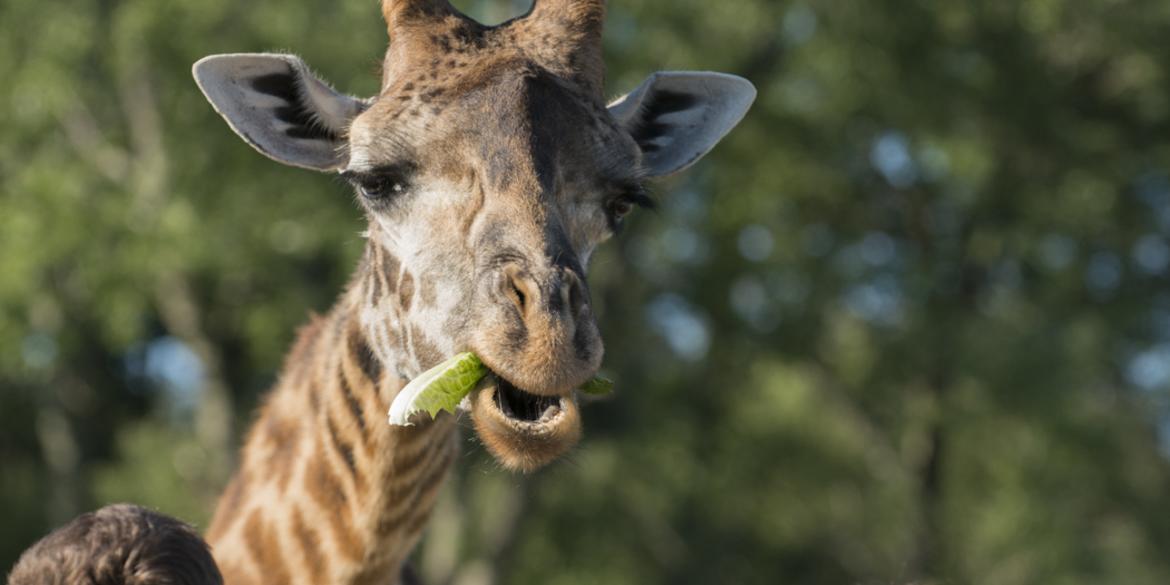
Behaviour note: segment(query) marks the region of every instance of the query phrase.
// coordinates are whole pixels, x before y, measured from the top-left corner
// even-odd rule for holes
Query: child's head
[[[8,585],[222,585],[222,578],[206,544],[192,528],[179,520],[128,504],[117,504],[82,515],[40,540],[23,554],[9,575]]]

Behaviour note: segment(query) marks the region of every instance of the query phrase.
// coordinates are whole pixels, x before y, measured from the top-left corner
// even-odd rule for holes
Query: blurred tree
[[[570,460],[528,478],[503,474],[473,445],[449,486],[418,560],[430,583],[1166,583],[1170,577],[1170,352],[1170,101],[1169,5],[1152,1],[940,3],[625,0],[611,3],[607,33],[611,89],[616,96],[654,69],[710,69],[744,74],[758,85],[761,97],[746,121],[697,168],[660,188],[661,212],[641,216],[594,260],[591,277],[608,344],[606,368],[620,383],[616,398],[586,408],[587,439]],[[208,53],[293,48],[345,91],[373,93],[384,30],[370,3],[303,0],[294,11],[272,2],[83,0],[68,6],[9,0],[0,5],[0,190],[0,518],[0,567],[58,521],[111,500],[134,500],[200,523],[206,518],[257,396],[269,384],[297,325],[330,305],[360,251],[360,219],[344,187],[326,177],[277,166],[256,155],[221,124],[190,81],[189,64]],[[485,22],[498,22],[526,9],[527,2],[456,1]]]

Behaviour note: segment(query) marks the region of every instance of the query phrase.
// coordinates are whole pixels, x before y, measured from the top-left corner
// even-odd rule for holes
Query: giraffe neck
[[[432,510],[438,489],[458,451],[454,417],[443,412],[436,420],[410,427],[390,427],[385,418],[389,405],[405,381],[376,357],[359,319],[363,286],[354,285],[327,317],[317,319],[301,331],[277,384],[267,398],[244,444],[240,467],[219,502],[207,536],[228,585],[271,583],[341,584],[396,583],[403,563],[417,542]]]

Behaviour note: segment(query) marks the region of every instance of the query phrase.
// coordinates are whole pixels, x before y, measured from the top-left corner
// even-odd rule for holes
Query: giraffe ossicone
[[[286,54],[234,54],[209,56],[194,64],[194,78],[215,108],[250,146],[278,162],[338,174],[352,185],[368,223],[365,253],[346,290],[329,313],[303,330],[246,441],[238,471],[218,506],[208,537],[228,583],[380,583],[397,574],[427,520],[437,490],[458,449],[453,416],[444,413],[410,427],[387,426],[383,417],[404,384],[451,356],[472,351],[489,371],[467,399],[475,433],[505,468],[530,472],[571,449],[582,433],[575,390],[595,377],[603,350],[584,270],[595,247],[617,233],[631,209],[649,204],[643,182],[680,171],[699,159],[742,119],[756,94],[750,82],[736,76],[706,72],[658,72],[628,94],[606,104],[600,33],[606,5],[602,0],[537,0],[529,13],[496,26],[484,26],[459,13],[445,0],[383,0],[389,37],[379,94],[365,99],[342,94],[317,77],[299,57]]]

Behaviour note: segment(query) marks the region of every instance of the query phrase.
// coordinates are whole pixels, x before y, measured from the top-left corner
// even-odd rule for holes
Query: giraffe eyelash
[[[653,210],[657,209],[657,202],[651,196],[645,185],[641,184],[637,184],[627,188],[622,197],[635,206],[644,209]]]
[[[409,189],[416,167],[413,163],[395,163],[397,164],[383,165],[369,170],[355,171],[343,171],[340,176],[357,189],[364,199],[373,202],[378,202],[404,193]]]

